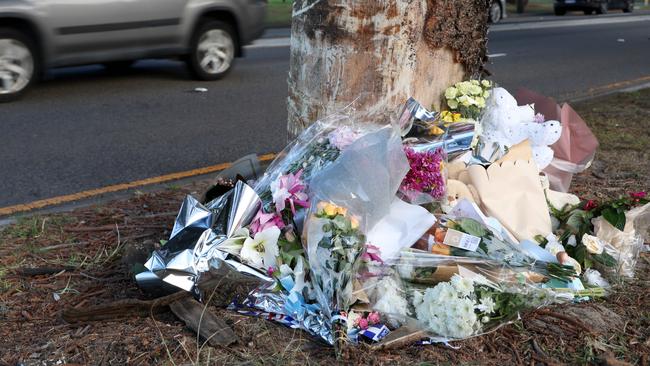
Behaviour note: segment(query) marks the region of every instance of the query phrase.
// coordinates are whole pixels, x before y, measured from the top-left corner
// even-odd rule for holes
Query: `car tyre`
[[[502,18],[502,11],[501,6],[498,1],[492,1],[489,11],[489,21],[494,24],[494,23],[498,23]]]
[[[190,48],[190,53],[187,59],[189,70],[196,79],[201,80],[208,81],[220,79],[224,76],[231,70],[235,60],[235,56],[237,48],[237,39],[236,34],[231,25],[224,21],[208,21],[200,25],[192,38]]]
[[[33,84],[36,80],[39,74],[40,65],[37,55],[37,49],[32,39],[27,35],[17,30],[10,28],[0,28],[0,103],[12,101],[21,97]]]
[[[599,15],[603,14],[607,14],[608,10],[608,5],[606,2],[602,2],[596,10],[596,14],[600,14]]]
[[[586,9],[582,11],[584,12],[583,13],[586,15],[592,15],[594,11],[593,9]]]
[[[566,9],[558,7],[555,7],[554,10],[555,15],[558,16],[562,16],[566,14]]]
[[[629,13],[633,12],[634,8],[634,1],[629,1],[627,4],[627,5],[623,10],[624,13]]]

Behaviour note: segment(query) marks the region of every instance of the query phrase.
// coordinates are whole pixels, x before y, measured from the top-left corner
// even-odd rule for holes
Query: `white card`
[[[443,243],[447,245],[452,246],[471,251],[475,251],[477,250],[481,240],[481,238],[472,235],[466,234],[456,230],[448,229],[444,239]]]

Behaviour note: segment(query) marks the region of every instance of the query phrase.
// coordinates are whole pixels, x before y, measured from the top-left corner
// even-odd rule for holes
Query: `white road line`
[[[264,38],[256,40],[253,44],[244,47],[248,49],[263,48],[284,47],[290,46],[290,37],[284,37],[282,38]]]
[[[507,55],[506,53],[496,53],[494,54],[488,54],[488,58],[494,58],[503,57]]]
[[[650,22],[650,15],[634,15],[630,16],[606,17],[595,18],[575,19],[532,22],[497,24],[490,27],[489,32],[495,32],[523,30],[545,29],[565,27],[573,27],[608,24],[616,24],[638,22]],[[256,40],[253,44],[246,46],[247,49],[265,48],[286,47],[290,47],[290,37],[280,37],[276,38],[264,38]],[[488,57],[502,57],[507,54],[495,54]]]
[[[490,27],[489,32],[495,32],[521,30],[544,29],[564,27],[570,27],[596,25],[608,24],[627,23],[635,22],[650,21],[650,15],[637,15],[635,16],[605,17],[580,19],[561,20],[530,22],[515,23],[497,24]]]

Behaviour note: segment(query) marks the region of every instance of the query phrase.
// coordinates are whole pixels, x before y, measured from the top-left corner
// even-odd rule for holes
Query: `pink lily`
[[[380,256],[380,248],[370,244],[366,244],[366,250],[362,255],[362,260],[378,262],[383,264],[383,261]]]
[[[279,213],[285,209],[288,201],[291,208],[292,213],[295,214],[296,206],[309,207],[308,196],[304,191],[306,187],[302,180],[301,181],[302,169],[295,174],[296,175],[290,173],[279,177],[278,179],[271,184],[271,190],[277,213]]]
[[[255,216],[252,221],[250,225],[250,229],[252,236],[259,232],[263,231],[268,228],[274,226],[278,227],[280,229],[284,229],[285,225],[280,216],[275,213],[265,213],[261,208]]]

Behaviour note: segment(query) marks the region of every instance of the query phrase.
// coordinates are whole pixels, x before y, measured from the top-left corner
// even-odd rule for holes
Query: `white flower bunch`
[[[492,87],[492,83],[486,79],[481,81],[473,79],[473,80],[464,81],[457,83],[445,90],[445,97],[448,107],[453,111],[461,112],[460,113],[464,119],[476,120],[479,116],[481,111],[486,107],[486,100],[490,95],[490,90]]]
[[[275,268],[277,265],[277,260],[276,258],[279,254],[278,240],[281,232],[275,225],[255,234],[253,238],[249,237],[244,240],[240,255],[242,260],[246,263],[258,269],[267,270],[270,268]]]
[[[423,294],[415,290],[414,302],[416,317],[427,329],[437,334],[454,338],[465,338],[471,336],[481,329],[482,322],[490,321],[488,315],[496,311],[496,305],[493,299],[489,297],[484,297],[479,300],[475,291],[474,282],[455,274],[449,282],[442,282],[432,288],[428,288]]]
[[[407,317],[409,314],[408,302],[401,292],[399,283],[392,277],[386,277],[378,282],[374,291],[376,300],[373,306],[373,309],[387,315],[389,321],[395,328],[398,324],[397,320],[392,318],[390,315],[397,315],[401,317]]]

